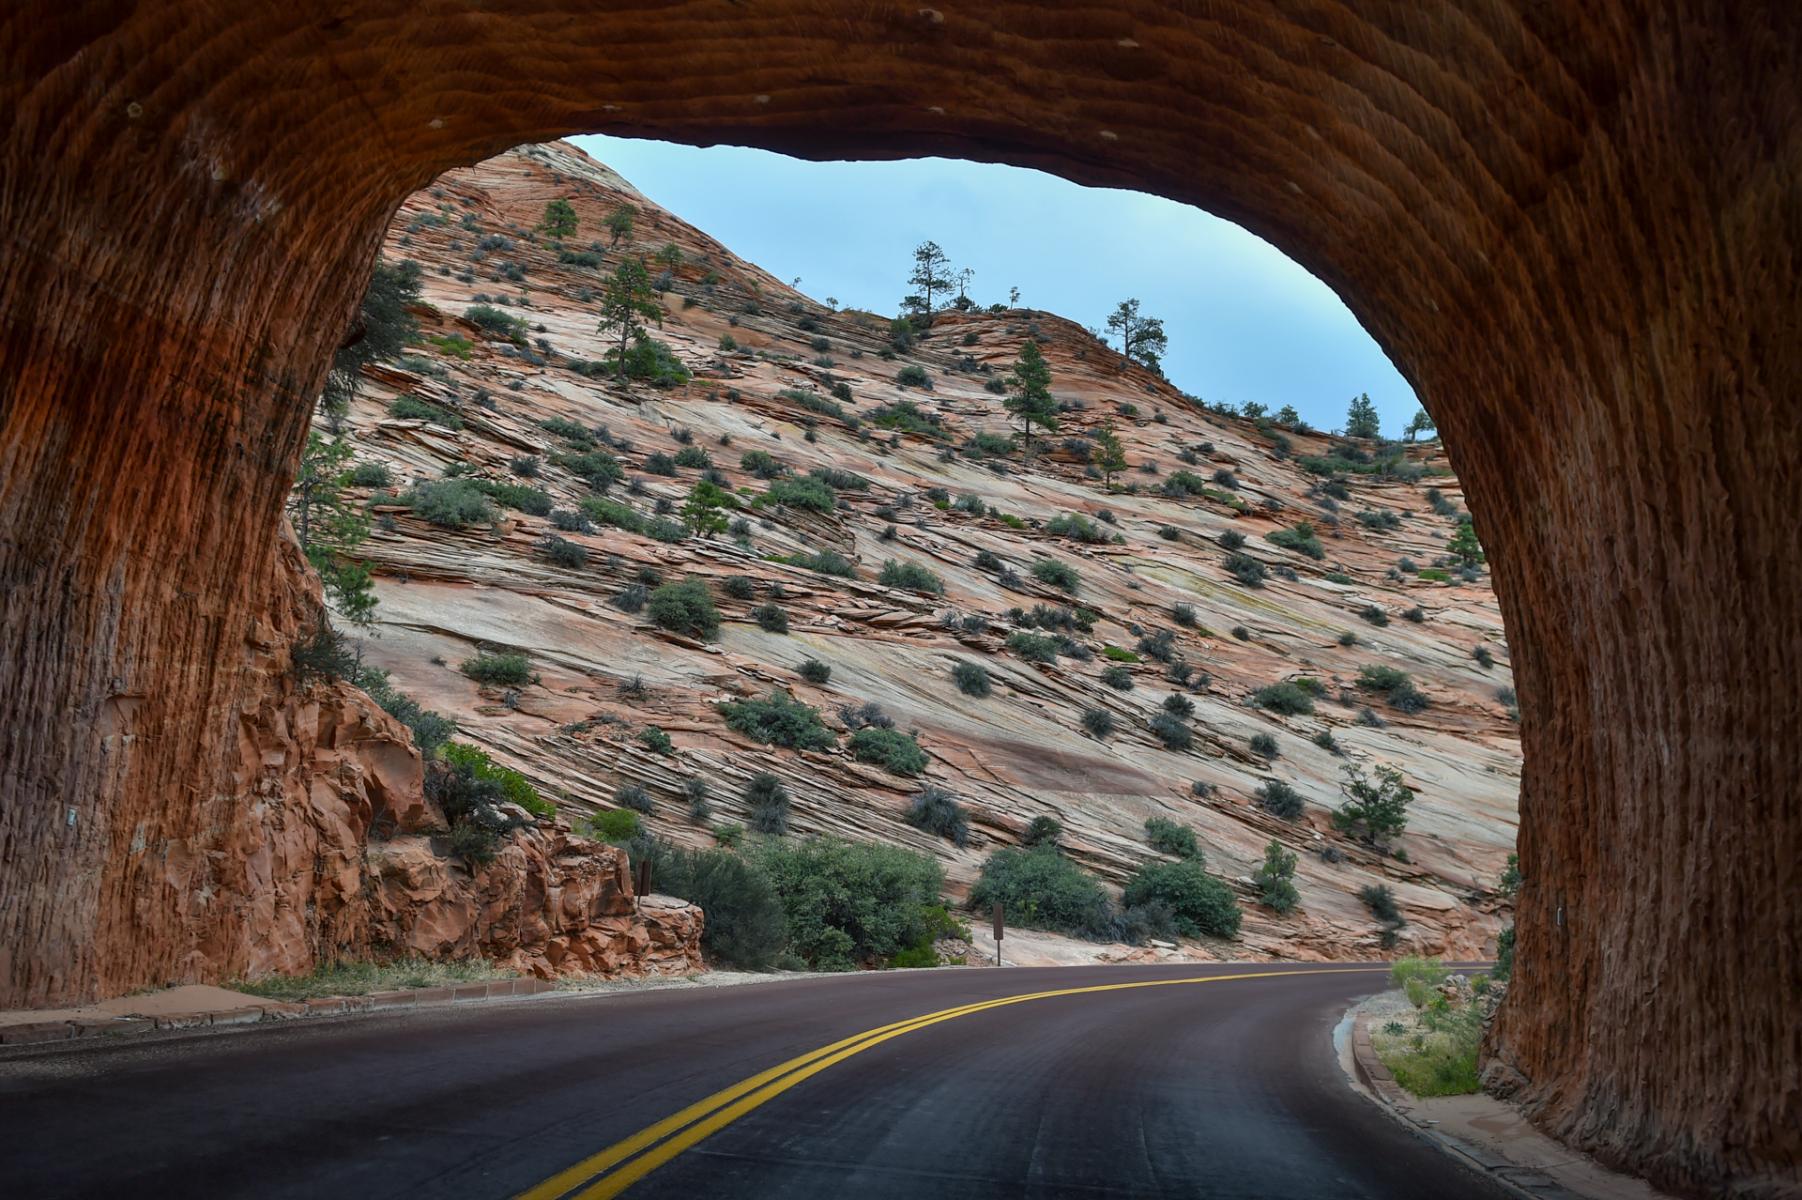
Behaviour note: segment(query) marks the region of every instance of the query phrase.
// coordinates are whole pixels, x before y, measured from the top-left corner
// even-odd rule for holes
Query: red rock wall
[[[1496,1031],[1492,1059],[1548,1128],[1678,1187],[1776,1192],[1802,1183],[1801,995],[1802,729],[1802,562],[1791,531],[1802,504],[1802,82],[1802,9],[1788,2],[1293,4],[873,4],[796,0],[639,5],[517,0],[446,11],[381,0],[338,12],[204,2],[74,7],[29,0],[0,15],[0,110],[10,115],[0,153],[0,672],[0,990],[9,999],[73,998],[165,969],[142,943],[244,893],[185,894],[157,883],[234,872],[148,851],[230,825],[240,713],[255,705],[254,641],[278,510],[331,339],[352,308],[386,214],[414,186],[512,144],[587,129],[752,143],[819,156],[939,152],[1043,166],[1085,182],[1133,185],[1204,206],[1269,238],[1335,287],[1399,363],[1437,419],[1491,555],[1514,651],[1524,737],[1519,980]]]

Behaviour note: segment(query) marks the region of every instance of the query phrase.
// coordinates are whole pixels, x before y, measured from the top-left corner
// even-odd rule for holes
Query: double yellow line
[[[1056,997],[1146,988],[1301,975],[1387,972],[1387,966],[1271,971],[1130,982],[1050,990],[989,1000],[934,1012],[868,1030],[803,1054],[723,1089],[577,1163],[523,1193],[516,1200],[556,1200],[574,1193],[572,1200],[601,1200],[616,1196],[660,1166],[770,1100],[829,1067],[901,1035],[945,1021],[999,1007]]]

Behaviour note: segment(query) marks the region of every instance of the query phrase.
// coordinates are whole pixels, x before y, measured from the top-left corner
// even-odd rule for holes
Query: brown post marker
[[[995,902],[992,909],[992,925],[996,948],[996,966],[1002,965],[1001,950],[1001,944],[1004,932],[1004,905],[1000,902]]]
[[[646,858],[640,860],[637,866],[635,883],[636,899],[639,901],[651,891],[652,865],[650,859]]]

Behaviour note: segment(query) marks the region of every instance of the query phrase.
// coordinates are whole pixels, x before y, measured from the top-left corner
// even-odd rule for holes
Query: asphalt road
[[[1238,1197],[1501,1198],[1505,1193],[1390,1119],[1347,1086],[1331,1047],[1331,1031],[1351,1000],[1383,987],[1384,973],[1289,965],[1179,966],[891,972],[721,988],[550,997],[390,1016],[305,1021],[213,1035],[0,1057],[0,1194],[20,1200],[54,1197],[545,1197],[559,1195],[654,1197]]]

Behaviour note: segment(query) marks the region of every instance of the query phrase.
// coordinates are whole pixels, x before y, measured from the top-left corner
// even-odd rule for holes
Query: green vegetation
[[[809,658],[800,665],[799,672],[805,681],[817,685],[823,685],[830,680],[832,670],[829,665],[817,659]]]
[[[562,239],[574,236],[578,227],[578,218],[573,208],[566,199],[559,197],[547,203],[538,229],[548,237],[555,239]]]
[[[705,914],[701,945],[713,961],[743,969],[764,970],[775,964],[788,942],[785,910],[765,872],[751,862],[727,849],[687,850],[659,842],[650,847],[653,886],[657,891],[684,899],[701,907]],[[721,841],[737,841],[728,831],[737,827],[720,827]]]
[[[1459,560],[1461,564],[1468,567],[1475,567],[1485,562],[1485,555],[1470,520],[1467,518],[1459,521],[1455,534],[1448,544],[1448,552]]]
[[[1058,657],[1059,643],[1057,639],[1043,635],[1018,630],[1009,634],[1005,643],[1006,647],[1029,661],[1044,664],[1054,663]]]
[[[1269,779],[1253,794],[1260,806],[1274,815],[1287,820],[1298,820],[1305,810],[1304,797],[1290,785],[1280,780]]]
[[[996,902],[1003,904],[1010,924],[1091,938],[1106,936],[1110,928],[1109,902],[1099,882],[1062,856],[1053,840],[1042,841],[1029,850],[1002,848],[987,859],[970,897],[971,908],[984,913]]]
[[[1477,1057],[1486,1014],[1486,997],[1490,995],[1487,976],[1474,976],[1471,996],[1454,1000],[1437,989],[1451,973],[1434,959],[1403,958],[1393,968],[1394,982],[1405,991],[1416,1012],[1410,1022],[1395,1021],[1372,1033],[1372,1046],[1400,1085],[1419,1097],[1473,1093],[1478,1090]]]
[[[1182,858],[1199,858],[1202,852],[1193,829],[1163,817],[1153,816],[1146,820],[1144,826],[1149,844],[1156,851]]]
[[[644,320],[661,321],[663,310],[643,260],[626,257],[604,283],[599,298],[600,332],[616,331],[619,343],[606,356],[614,361],[616,378],[622,382],[630,375],[637,377],[656,376],[659,365],[654,347],[659,346],[644,334]],[[640,347],[635,356],[631,344],[636,341]]]
[[[1375,406],[1366,393],[1350,400],[1345,429],[1346,436],[1351,438],[1372,439],[1380,437],[1380,418]]]
[[[915,563],[885,560],[878,577],[878,582],[886,586],[903,588],[935,595],[942,595],[945,589],[942,580],[927,568]]]
[[[750,827],[760,833],[775,837],[786,836],[791,804],[790,795],[778,776],[769,772],[760,772],[751,776],[742,795],[742,799],[750,811]]]
[[[1089,544],[1102,544],[1110,541],[1112,536],[1106,529],[1083,515],[1074,513],[1063,513],[1055,517],[1045,525],[1045,530],[1050,534]]]
[[[1131,878],[1124,889],[1123,900],[1131,908],[1159,902],[1170,907],[1176,929],[1187,936],[1207,935],[1228,938],[1235,936],[1239,929],[1241,914],[1237,899],[1228,885],[1206,872],[1202,859],[1198,856],[1173,862],[1155,862],[1144,864]]]
[[[1332,817],[1337,829],[1379,848],[1403,832],[1407,823],[1407,809],[1416,792],[1405,784],[1401,771],[1392,765],[1381,764],[1377,767],[1375,781],[1370,780],[1358,764],[1348,762],[1343,769],[1345,777],[1340,789],[1347,799]]]
[[[521,687],[537,682],[538,676],[531,671],[527,655],[514,653],[489,654],[478,653],[459,665],[459,670],[467,677],[481,684]]]
[[[497,481],[478,480],[473,483],[482,493],[501,506],[537,516],[548,516],[554,506],[549,494],[543,490],[523,485]]]
[[[1035,579],[1071,594],[1079,591],[1080,577],[1075,567],[1059,560],[1048,558],[1042,558],[1034,561],[1031,572]]]
[[[1308,689],[1291,680],[1285,680],[1259,689],[1250,696],[1250,703],[1255,707],[1290,716],[1312,714],[1314,710],[1314,694]]]
[[[1227,572],[1243,585],[1249,588],[1262,588],[1267,572],[1263,563],[1241,552],[1232,552],[1227,555],[1224,562]]]
[[[1061,836],[1062,826],[1058,819],[1045,815],[1033,817],[1022,834],[1022,844],[1028,847],[1043,845],[1055,845]]]
[[[658,626],[676,633],[708,639],[717,636],[720,623],[719,615],[705,583],[694,577],[675,583],[665,584],[651,592],[647,606],[650,617]]]
[[[516,344],[524,344],[530,335],[530,328],[526,321],[491,305],[478,304],[465,309],[464,318],[485,332]]]
[[[1267,541],[1280,547],[1296,551],[1316,560],[1325,558],[1325,552],[1310,522],[1302,521],[1289,528],[1275,531],[1265,537]]]
[[[929,949],[934,936],[947,932],[931,911],[939,909],[943,878],[937,862],[929,856],[893,846],[820,838],[797,842],[773,842],[760,849],[755,858],[785,912],[789,949],[818,970],[848,970],[889,960],[910,949]]]
[[[1021,421],[1024,441],[1029,454],[1033,443],[1031,434],[1035,425],[1045,431],[1054,431],[1058,428],[1057,405],[1050,392],[1051,372],[1035,340],[1029,338],[1024,343],[1007,379],[1008,395],[1003,406]]]
[[[360,334],[335,352],[319,404],[333,432],[340,431],[364,367],[398,356],[418,335],[419,327],[409,308],[420,301],[422,270],[417,262],[406,260],[396,264],[378,260],[353,325]]]
[[[416,516],[440,527],[460,529],[476,525],[491,525],[497,520],[498,514],[483,491],[470,480],[457,478],[422,483],[401,497],[401,502],[409,506]]]
[[[789,624],[786,612],[775,602],[767,602],[751,610],[750,615],[764,632],[780,634],[788,634]]]
[[[386,486],[388,471],[384,464],[362,464],[349,469],[351,449],[347,439],[327,440],[315,432],[309,434],[297,477],[287,504],[295,535],[308,561],[318,573],[333,608],[354,625],[370,625],[377,604],[370,570],[353,553],[368,537],[369,520],[347,502],[343,494],[346,485]],[[362,483],[364,479],[375,478],[378,470],[380,483]]]
[[[1274,839],[1267,844],[1264,861],[1253,875],[1253,882],[1258,887],[1260,903],[1281,914],[1288,914],[1299,905],[1299,895],[1293,880],[1298,861],[1297,855],[1284,849],[1281,843]]]
[[[1161,356],[1167,349],[1167,339],[1161,318],[1142,316],[1140,312],[1140,302],[1135,298],[1121,301],[1107,320],[1107,329],[1120,337],[1122,355],[1161,375]]]
[[[590,835],[598,840],[613,843],[626,843],[639,836],[643,829],[640,815],[631,808],[621,808],[596,812],[588,823]]]
[[[851,756],[861,762],[879,765],[895,774],[909,776],[917,775],[926,768],[928,758],[913,736],[891,728],[870,726],[858,730],[851,736],[848,746]]]
[[[766,698],[723,702],[719,707],[729,727],[759,742],[797,749],[826,749],[836,744],[836,736],[821,722],[818,710],[799,701],[785,691],[773,689]]]
[[[950,792],[938,786],[929,784],[916,794],[909,806],[905,819],[915,827],[949,840],[955,845],[961,847],[967,844],[969,835],[969,822],[967,810]]]
[[[809,476],[797,478],[780,477],[772,480],[766,492],[754,502],[757,506],[776,505],[824,513],[833,512],[837,505],[837,498],[831,488],[822,480]]]
[[[293,1003],[324,997],[367,995],[374,992],[446,986],[518,977],[516,972],[496,967],[485,959],[442,961],[413,958],[403,958],[389,961],[363,960],[331,960],[302,975],[272,975],[257,979],[231,981],[227,986],[234,990],[277,1001]]]
[[[823,574],[846,578],[855,578],[855,570],[853,564],[842,555],[834,551],[825,550],[811,554],[798,552],[787,556],[779,557],[775,560],[797,566]]]
[[[979,698],[990,695],[992,688],[991,678],[986,668],[979,664],[965,660],[955,664],[952,673],[959,691],[966,695]]]
[[[1410,714],[1419,712],[1430,706],[1430,700],[1418,690],[1408,674],[1396,668],[1383,665],[1372,665],[1361,668],[1356,685],[1359,690],[1383,695],[1391,706],[1399,711]]]
[[[388,407],[389,416],[403,420],[421,420],[452,430],[463,428],[463,421],[457,414],[438,404],[410,395],[402,395],[395,398]]]

